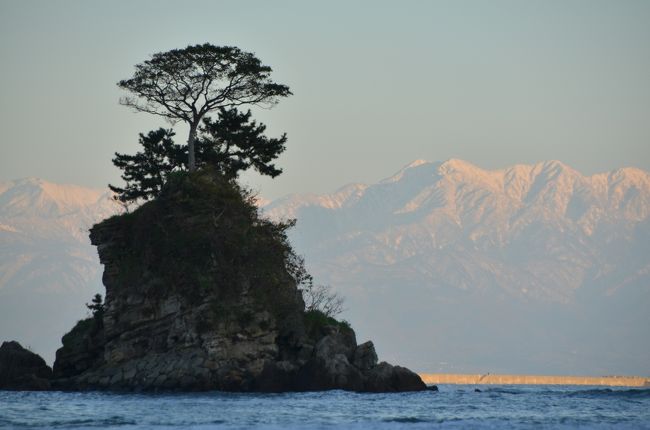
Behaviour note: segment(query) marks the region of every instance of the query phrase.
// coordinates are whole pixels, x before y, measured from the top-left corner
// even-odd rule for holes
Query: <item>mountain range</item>
[[[558,160],[488,171],[465,161],[452,159],[444,162],[415,161],[377,184],[349,184],[328,195],[299,194],[261,203],[263,212],[272,219],[298,219],[289,236],[297,251],[303,255],[316,282],[329,285],[346,299],[345,317],[352,323],[360,337],[374,339],[380,355],[421,371],[583,374],[650,374],[650,313],[650,174],[631,167],[586,177]],[[118,210],[107,192],[28,179],[0,184],[0,338],[15,338],[28,344],[51,361],[56,342],[71,323],[84,315],[84,305],[95,292],[102,290],[96,251],[88,244],[87,227]]]
[[[98,190],[72,185],[61,185],[33,178],[0,183],[0,339],[16,339],[31,347],[52,363],[55,350],[60,347],[60,339],[86,312],[85,304],[98,292],[103,292],[101,281],[101,269],[95,248],[89,244],[88,229],[96,222],[118,212],[119,208],[106,190]]]
[[[650,312],[650,174],[637,168],[624,168],[587,177],[557,160],[488,171],[465,161],[453,159],[443,162],[416,161],[375,185],[351,184],[327,195],[291,195],[264,206],[265,213],[274,219],[297,218],[297,225],[290,237],[316,279],[337,289],[348,301],[348,316],[360,333],[383,341],[388,356],[421,370],[576,374],[612,372],[650,374]]]
[[[467,162],[453,159],[443,163],[414,162],[376,185],[351,184],[329,195],[291,195],[266,205],[263,210],[274,219],[297,218],[298,226],[293,235],[295,245],[309,256],[308,260],[329,283],[349,282],[361,273],[359,285],[370,286],[369,279],[385,280],[387,276],[401,282],[410,279],[421,284],[445,286],[462,290],[485,290],[490,288],[514,298],[569,303],[585,284],[602,284],[609,293],[647,277],[650,266],[648,256],[648,216],[650,212],[650,177],[647,172],[632,168],[586,177],[558,161],[518,166],[496,171],[483,170]]]

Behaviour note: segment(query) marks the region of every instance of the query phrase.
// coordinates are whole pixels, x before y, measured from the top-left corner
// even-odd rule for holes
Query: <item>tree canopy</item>
[[[281,98],[292,95],[288,86],[276,83],[271,79],[272,68],[264,64],[253,54],[231,46],[216,46],[206,43],[154,54],[151,59],[135,66],[135,72],[132,78],[119,81],[118,86],[132,94],[121,99],[119,103],[133,108],[137,111],[146,112],[163,117],[171,122],[184,121],[189,125],[188,146],[188,167],[191,172],[196,169],[195,148],[196,133],[201,121],[209,113],[216,110],[248,104],[271,106]]]
[[[121,178],[127,183],[123,189],[109,184],[109,188],[117,195],[117,199],[124,203],[133,202],[140,199],[148,200],[158,195],[171,172],[183,169],[186,152],[183,147],[174,143],[173,138],[175,134],[173,130],[161,128],[139,136],[139,143],[143,149],[134,155],[121,154],[116,152],[112,161],[114,165],[123,171]]]
[[[208,117],[204,118],[198,139],[197,166],[211,165],[224,174],[233,177],[237,176],[240,171],[244,171],[252,167],[261,174],[274,177],[283,172],[272,163],[285,149],[286,133],[277,138],[267,138],[264,134],[266,126],[251,120],[251,114],[250,110],[244,113],[240,112],[235,108],[229,109],[220,108],[218,118],[214,121]]]
[[[105,308],[101,294],[95,294],[89,305],[87,302],[86,306],[92,313],[93,318],[101,324],[102,322],[104,312]]]
[[[219,108],[217,120],[205,117],[199,129],[196,144],[196,167],[208,166],[226,176],[233,178],[241,172],[252,167],[261,174],[274,177],[283,172],[272,163],[285,149],[286,133],[277,138],[269,138],[264,134],[266,126],[251,119],[251,111],[241,112],[236,108]],[[160,128],[145,135],[140,133],[139,142],[143,149],[134,155],[116,153],[112,163],[123,171],[122,178],[127,184],[124,188],[109,185],[110,189],[117,194],[119,200],[126,203],[141,199],[146,200],[156,197],[172,172],[187,170],[188,147],[173,143],[174,130]]]

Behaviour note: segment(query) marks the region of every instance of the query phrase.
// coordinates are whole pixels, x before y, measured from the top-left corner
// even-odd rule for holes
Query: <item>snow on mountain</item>
[[[99,190],[70,185],[61,185],[34,178],[27,178],[0,184],[0,339],[14,338],[32,346],[51,360],[55,349],[59,346],[59,338],[78,319],[84,316],[84,303],[89,301],[94,293],[102,291],[101,280],[101,270],[95,249],[89,244],[88,229],[96,222],[118,212],[119,208],[106,190]]]
[[[465,161],[453,159],[441,163],[418,160],[376,184],[349,184],[329,194],[292,195],[270,202],[260,198],[257,204],[273,219],[297,218],[297,226],[289,233],[296,250],[303,255],[317,282],[330,284],[346,298],[346,317],[355,327],[360,338],[374,338],[380,355],[422,371],[587,374],[650,374],[650,312],[650,174],[631,167],[586,177],[558,160],[488,171]],[[102,292],[101,267],[86,234],[90,225],[119,211],[107,192],[69,185],[56,185],[35,178],[0,183],[0,339],[15,339],[25,343],[51,361],[61,335],[86,313],[84,305],[97,292]]]
[[[587,177],[557,160],[530,165],[519,165],[497,170],[486,170],[462,160],[453,159],[439,164],[418,160],[374,185],[351,185],[325,195],[293,195],[274,201],[263,209],[273,219],[296,218],[298,222],[290,237],[318,281],[332,285],[348,298],[353,310],[375,308],[361,320],[353,322],[368,330],[368,337],[389,338],[380,331],[386,316],[399,311],[392,306],[410,297],[404,307],[419,314],[434,311],[450,320],[460,315],[482,327],[494,327],[494,320],[477,322],[477,315],[499,309],[528,309],[531,316],[542,309],[553,310],[539,315],[540,319],[564,319],[574,327],[554,328],[553,323],[532,327],[529,321],[503,321],[514,334],[516,326],[545,331],[544,335],[567,348],[584,341],[576,329],[600,314],[616,321],[604,331],[617,339],[628,336],[644,353],[625,359],[611,351],[600,351],[603,370],[638,368],[650,373],[650,354],[650,340],[645,333],[650,324],[650,317],[638,304],[650,305],[650,174],[637,168],[624,168]],[[428,354],[434,356],[460,347],[443,336],[440,349],[434,348],[414,357],[394,356],[417,368],[437,370],[422,357]],[[539,353],[560,372],[581,371],[572,369],[566,354],[558,352],[554,357]],[[419,333],[424,338],[437,330],[429,321],[421,322],[420,327],[411,327],[405,321],[397,326]],[[403,354],[403,349],[390,340],[388,354]],[[592,341],[578,348],[582,354],[598,349]],[[469,331],[466,340],[478,346],[482,341]],[[462,359],[451,355],[443,361],[460,363]],[[563,317],[549,316],[554,312],[565,312]],[[479,307],[470,314],[465,314],[472,306]],[[585,319],[576,322],[577,314]]]
[[[265,213],[273,219],[298,218],[294,239],[313,266],[326,265],[325,278],[333,266],[338,268],[331,276],[340,276],[341,272],[372,270],[374,265],[391,266],[408,265],[416,258],[430,258],[441,252],[466,252],[468,256],[478,253],[481,257],[466,258],[465,274],[451,273],[445,276],[444,265],[430,269],[437,283],[445,282],[456,287],[485,284],[488,280],[513,290],[512,276],[517,276],[517,292],[553,301],[569,301],[575,289],[590,280],[587,271],[598,267],[607,248],[607,243],[615,237],[629,237],[635,228],[646,229],[650,212],[650,174],[639,169],[627,168],[587,177],[558,161],[516,166],[494,171],[485,170],[461,160],[452,159],[442,163],[414,162],[387,179],[370,186],[354,184],[327,195],[293,195],[264,206]]]

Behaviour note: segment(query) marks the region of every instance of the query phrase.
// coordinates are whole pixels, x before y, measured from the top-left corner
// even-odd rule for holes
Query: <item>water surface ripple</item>
[[[512,428],[516,429],[563,428],[609,428],[650,429],[650,389],[555,386],[467,386],[445,385],[437,392],[390,394],[360,394],[336,391],[314,393],[246,394],[213,392],[189,394],[124,394],[110,393],[16,392],[0,391],[0,428],[33,428],[186,429],[239,429],[254,428],[277,429],[320,429],[335,428],[374,429],[420,428],[467,429]]]

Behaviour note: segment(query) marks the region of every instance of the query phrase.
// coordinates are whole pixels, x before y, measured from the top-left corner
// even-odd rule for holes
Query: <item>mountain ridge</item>
[[[297,226],[289,233],[293,245],[304,257],[317,282],[331,285],[348,300],[349,318],[363,337],[377,339],[377,346],[389,360],[402,362],[421,371],[471,372],[488,370],[506,373],[608,373],[649,374],[650,346],[642,328],[650,326],[646,310],[650,295],[650,175],[642,169],[627,167],[587,176],[556,160],[487,170],[462,160],[453,159],[442,162],[415,161],[375,184],[348,184],[328,194],[292,194],[269,202],[257,199],[266,215],[274,219],[298,218]],[[50,362],[57,344],[44,346],[42,338],[54,339],[83,314],[83,303],[102,290],[96,253],[88,242],[87,227],[119,209],[103,191],[62,191],[34,178],[0,183],[0,335],[33,345]],[[500,352],[480,338],[495,338],[497,331],[500,337],[537,353],[535,360],[503,344]],[[417,345],[399,340],[403,330],[429,340]],[[591,356],[601,356],[589,371],[579,365]],[[19,184],[26,190],[9,200],[7,192]],[[547,337],[552,353],[531,341]],[[31,316],[50,331],[40,336]],[[583,335],[597,331],[607,335],[598,340]],[[603,341],[619,347],[600,347]],[[537,333],[530,338],[523,330]],[[488,318],[496,312],[500,318]]]
[[[460,226],[468,226],[493,221],[492,212],[508,209],[508,213],[502,213],[501,228],[523,227],[529,224],[531,218],[538,217],[549,222],[572,221],[588,236],[593,234],[594,224],[607,218],[641,221],[647,218],[650,211],[650,175],[641,169],[625,168],[589,176],[584,176],[559,161],[553,161],[528,165],[519,164],[512,167],[492,171],[481,169],[465,161],[454,159],[442,163],[416,162],[408,165],[396,174],[373,185],[350,184],[332,193],[321,195],[309,194],[303,195],[295,194],[281,198],[262,207],[271,218],[296,218],[298,208],[319,207],[326,209],[338,209],[351,206],[366,198],[365,204],[372,206],[373,194],[382,193],[382,189],[400,183],[403,191],[397,198],[384,190],[382,197],[389,207],[378,208],[391,215],[423,214],[433,216],[447,215],[450,221]],[[483,205],[486,194],[491,194],[494,201],[489,205]],[[478,230],[472,238],[477,238],[481,235]]]
[[[445,177],[457,180],[471,178],[473,182],[478,182],[495,191],[500,191],[516,200],[528,194],[538,179],[553,180],[564,173],[566,179],[578,180],[583,185],[590,183],[597,187],[605,187],[603,191],[608,192],[608,186],[625,185],[630,182],[635,186],[641,185],[650,189],[650,174],[642,169],[634,167],[625,167],[588,176],[583,175],[576,170],[557,160],[553,160],[532,164],[517,164],[513,166],[494,170],[486,170],[466,161],[452,158],[444,162],[430,162],[422,160],[417,160],[406,165],[395,174],[379,181],[375,186],[386,185],[397,182],[403,179],[405,174],[413,173],[414,168],[420,169],[425,168],[439,174],[441,178]],[[319,195],[311,193],[303,194],[290,194],[273,201],[263,206],[267,211],[301,198],[306,200],[310,203],[320,203],[324,207],[332,208],[341,206],[346,203],[346,194],[350,188],[362,192],[373,186],[359,183],[353,183],[341,187],[333,192]],[[332,200],[339,204],[331,204]],[[575,184],[570,183],[565,185],[570,186]],[[647,216],[646,212],[643,217]]]
[[[546,337],[556,351],[539,350],[537,367],[520,367],[513,344],[493,353],[503,372],[535,373],[549,363],[548,373],[585,373],[576,356],[589,363],[589,355],[600,354],[599,364],[593,364],[592,373],[613,372],[618,365],[623,373],[650,373],[650,343],[640,327],[650,326],[650,319],[641,306],[650,302],[650,175],[641,169],[628,167],[587,176],[557,160],[486,170],[462,160],[453,159],[442,162],[415,161],[376,184],[354,186],[356,191],[351,197],[337,191],[326,195],[292,196],[278,200],[262,208],[271,219],[296,218],[298,223],[289,236],[317,280],[335,287],[348,298],[351,308],[366,310],[365,321],[351,320],[366,336],[387,340],[379,332],[407,328],[421,339],[431,338],[435,332],[438,345],[424,348],[405,362],[418,369],[434,369],[437,364],[422,357],[441,355],[444,362],[484,371],[477,362],[449,351],[473,351],[477,357],[494,347],[476,334],[485,329],[484,339],[500,335],[533,351],[539,348],[524,331],[538,332],[537,336]],[[398,303],[419,325],[400,319],[394,326],[382,320],[382,316],[395,312]],[[408,345],[392,341],[387,347],[401,361]],[[455,321],[454,334],[462,339],[452,340],[440,331],[450,323],[444,321]],[[598,341],[626,345],[618,351],[598,346]],[[608,333],[602,340],[586,339],[583,333]],[[510,316],[511,320],[485,319],[494,312]],[[433,313],[439,315],[430,321],[414,315]],[[460,368],[438,369],[453,372]]]

